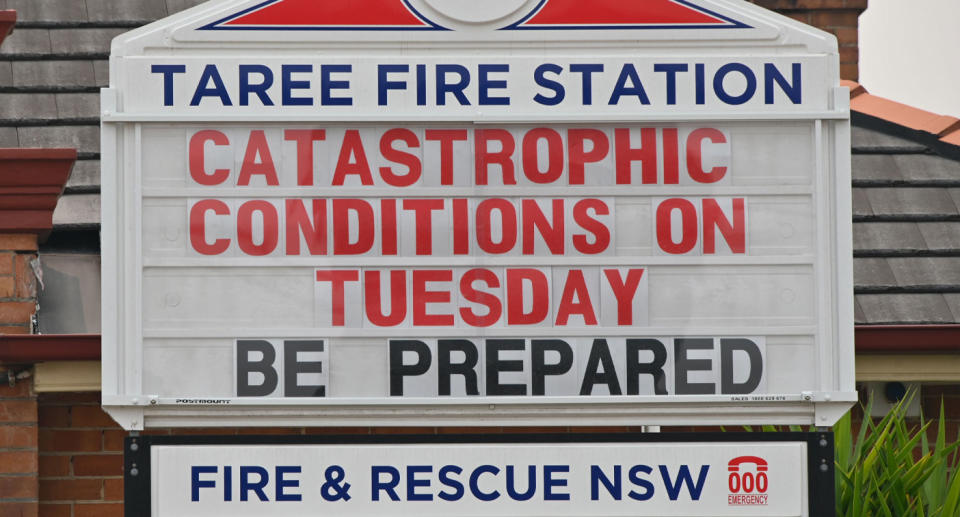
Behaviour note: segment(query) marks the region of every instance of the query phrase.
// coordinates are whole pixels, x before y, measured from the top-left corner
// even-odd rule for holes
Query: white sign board
[[[340,515],[346,517],[390,517],[400,515],[487,517],[504,515],[513,517],[708,516],[753,516],[802,517],[833,512],[832,474],[819,467],[833,448],[809,434],[789,441],[752,441],[740,434],[739,441],[697,442],[671,441],[644,442],[614,441],[559,443],[547,439],[529,443],[398,443],[196,444],[149,443],[152,437],[137,442],[145,451],[132,453],[126,461],[144,466],[144,471],[125,479],[135,489],[126,503],[132,513],[154,517],[263,516]]]
[[[854,401],[848,93],[838,86],[837,41],[829,36],[740,1],[642,1],[502,0],[486,3],[421,0],[363,0],[345,11],[337,1],[214,1],[122,36],[113,43],[110,86],[103,94],[104,407],[126,428],[177,425],[503,425],[777,423],[830,425]]]

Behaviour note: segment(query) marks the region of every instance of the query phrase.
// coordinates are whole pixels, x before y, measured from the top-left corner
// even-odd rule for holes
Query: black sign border
[[[808,506],[811,517],[832,517],[835,513],[834,437],[832,432],[763,432],[651,433],[528,433],[428,435],[418,434],[326,435],[154,435],[127,436],[124,446],[124,489],[125,517],[151,517],[151,446],[203,445],[284,445],[360,445],[487,444],[529,444],[550,443],[573,444],[602,443],[699,443],[776,442],[802,442],[807,444],[808,484]]]

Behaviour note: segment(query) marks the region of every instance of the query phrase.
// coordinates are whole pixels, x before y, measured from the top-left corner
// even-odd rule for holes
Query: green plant
[[[921,417],[920,425],[911,427],[907,421],[906,410],[915,395],[911,393],[878,421],[865,417],[856,436],[853,435],[851,413],[843,417],[834,428],[836,452],[836,489],[838,517],[910,516],[915,517],[960,517],[960,477],[957,473],[957,451],[960,441],[947,442],[943,404],[941,408],[936,440],[932,447],[927,438],[927,432],[931,424]],[[871,415],[872,402],[868,402],[863,414]]]

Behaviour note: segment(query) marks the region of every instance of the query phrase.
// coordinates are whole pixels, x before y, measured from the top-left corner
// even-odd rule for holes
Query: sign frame
[[[727,444],[743,442],[768,443],[801,442],[807,445],[808,508],[810,517],[823,517],[832,515],[835,510],[835,491],[834,436],[830,431],[784,432],[620,433],[615,432],[591,434],[577,433],[466,434],[434,435],[415,434],[381,435],[146,435],[125,437],[124,446],[124,493],[126,517],[149,517],[151,513],[151,448],[155,446],[227,446],[248,445],[271,446],[322,445],[356,446],[361,445],[394,445],[400,447],[407,445],[476,444],[556,444],[560,445],[622,443],[658,444],[675,443],[718,443]]]
[[[124,429],[151,427],[366,425],[398,426],[437,425],[561,425],[606,423],[617,425],[757,424],[761,423],[832,425],[856,400],[853,337],[852,251],[850,164],[835,158],[849,152],[849,92],[837,82],[816,92],[824,105],[816,109],[754,107],[713,113],[693,110],[669,112],[580,114],[567,108],[538,118],[488,108],[446,113],[419,122],[515,125],[521,123],[620,123],[634,121],[652,125],[698,123],[801,121],[813,126],[816,166],[811,188],[824,195],[815,198],[817,250],[831,250],[815,256],[809,265],[819,271],[812,329],[817,342],[810,389],[762,394],[742,401],[719,395],[684,395],[681,400],[650,396],[547,397],[419,398],[355,398],[312,400],[288,398],[226,398],[195,392],[180,398],[145,391],[143,269],[143,206],[139,135],[151,124],[362,123],[412,122],[410,116],[383,112],[346,115],[342,112],[257,114],[252,112],[198,113],[135,109],[136,95],[122,90],[132,63],[163,54],[156,49],[184,51],[185,56],[209,55],[215,44],[236,44],[239,50],[271,40],[269,31],[259,31],[250,43],[238,31],[199,31],[193,30],[236,1],[213,1],[115,39],[111,60],[111,87],[102,90],[103,222],[103,405]],[[721,31],[715,40],[734,42],[739,53],[763,53],[764,46],[792,45],[788,52],[816,59],[817,66],[839,77],[836,40],[820,31],[789,20],[742,1],[697,0],[701,4],[722,7],[750,24],[751,36],[737,41],[739,28]],[[280,47],[301,56],[312,42],[329,55],[341,38],[358,44],[351,48],[386,49],[397,35],[366,32],[343,38],[340,32],[309,33],[303,30]],[[486,51],[509,53],[513,44],[562,42],[563,30],[511,32],[503,41],[485,41]],[[580,35],[589,48],[603,49],[631,33],[620,29]],[[410,52],[423,52],[443,34],[419,33],[402,37]],[[477,33],[465,30],[451,32],[451,49],[465,49]],[[695,30],[682,33],[690,49],[712,37]],[[656,38],[651,30],[631,38],[640,46]],[[679,35],[678,28],[658,32]],[[823,224],[835,214],[834,226]]]

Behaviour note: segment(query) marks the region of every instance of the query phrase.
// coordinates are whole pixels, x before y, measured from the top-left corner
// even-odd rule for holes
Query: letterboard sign
[[[125,427],[247,425],[503,425],[788,423],[830,425],[854,400],[848,90],[839,87],[837,43],[834,37],[738,0],[496,0],[480,2],[425,0],[216,0],[116,38],[110,58],[110,87],[103,91],[103,406]]]

